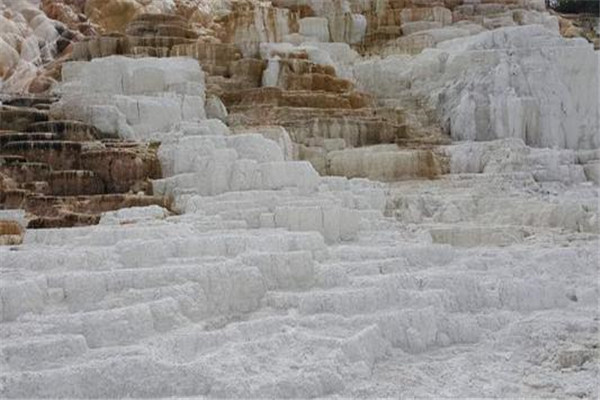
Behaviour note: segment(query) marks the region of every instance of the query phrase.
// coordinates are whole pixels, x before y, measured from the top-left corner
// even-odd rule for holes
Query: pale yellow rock
[[[11,46],[0,36],[0,77],[5,76],[10,70],[16,66],[19,61],[19,55],[17,51]]]
[[[97,24],[102,27],[105,31],[123,31],[129,22],[138,15],[144,13],[173,13],[175,10],[175,4],[170,0],[91,0],[86,3],[85,13],[92,22]]]

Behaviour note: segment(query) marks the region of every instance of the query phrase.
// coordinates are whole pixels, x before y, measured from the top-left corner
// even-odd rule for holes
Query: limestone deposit
[[[0,398],[400,398],[597,398],[600,375],[599,311],[600,55],[588,40],[540,0],[270,0],[95,0],[3,1],[0,14]]]

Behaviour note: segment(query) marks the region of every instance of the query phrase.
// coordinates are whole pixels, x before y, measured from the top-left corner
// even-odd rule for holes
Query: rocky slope
[[[597,398],[600,369],[598,260],[600,156],[598,53],[584,40],[563,38],[558,17],[545,10],[543,1],[305,0],[62,1],[3,3],[2,91],[0,117],[0,373],[1,398],[149,398],[174,397],[281,398],[346,397],[516,397]],[[42,97],[13,93],[44,91]],[[28,41],[35,57],[25,56]]]

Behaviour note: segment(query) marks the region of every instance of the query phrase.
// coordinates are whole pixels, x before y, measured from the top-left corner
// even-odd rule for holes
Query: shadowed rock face
[[[51,169],[49,165],[44,163],[28,162],[27,163],[23,157],[23,161],[18,163],[13,163],[5,165],[0,165],[0,171],[11,178],[15,181],[25,183],[39,181],[46,181],[50,173]]]
[[[66,196],[87,195],[104,194],[106,190],[103,182],[94,172],[86,170],[66,170],[62,171],[54,171],[49,175],[48,180],[51,190],[51,194],[55,196]]]
[[[49,141],[57,139],[57,135],[52,133],[42,132],[33,133],[21,132],[9,132],[0,132],[0,147],[4,146],[10,142],[15,142],[38,141]]]
[[[197,39],[199,35],[195,32],[184,18],[175,15],[163,14],[142,14],[127,25],[126,34],[130,36],[147,37],[147,36],[156,37],[177,37],[191,39]]]
[[[97,128],[90,126],[78,121],[47,121],[31,124],[29,126],[27,131],[34,132],[52,132],[55,136],[61,140],[83,142],[103,139],[103,135]]]
[[[117,148],[110,148],[108,149],[91,151],[87,152],[82,155],[82,168],[94,172],[104,183],[108,192],[118,193],[127,192],[131,190],[137,191],[148,189],[139,184],[148,178],[153,179],[160,178],[160,165],[155,154],[149,152],[145,154],[141,153],[136,154],[135,149]]]
[[[144,207],[152,205],[157,205],[167,208],[171,206],[169,201],[163,197],[157,196],[144,196],[129,194],[106,194],[93,196],[46,196],[42,195],[28,196],[25,200],[24,208],[37,216],[30,220],[28,227],[35,228],[42,228],[65,227],[82,226],[99,223],[100,213],[132,207]]]
[[[5,190],[4,190],[2,199],[3,203],[3,208],[8,210],[17,209],[24,209],[25,203],[26,198],[31,194],[31,190],[22,189],[10,188]]]
[[[67,228],[95,225],[99,223],[100,219],[100,215],[80,214],[71,212],[69,213],[65,213],[56,217],[37,217],[31,220],[28,225],[28,228],[35,229],[44,229]]]
[[[48,120],[48,116],[46,111],[39,110],[35,108],[30,108],[7,106],[2,105],[0,108],[0,130],[6,130],[11,129],[17,131],[26,131],[28,126],[34,123],[40,122],[44,122]]]
[[[80,164],[81,144],[77,142],[73,142],[53,140],[29,140],[25,141],[8,142],[3,146],[1,151],[5,154],[12,154],[21,156],[29,161],[47,163],[52,169],[74,169],[78,168]]]

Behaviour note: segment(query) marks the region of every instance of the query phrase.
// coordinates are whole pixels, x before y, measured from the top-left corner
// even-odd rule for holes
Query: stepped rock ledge
[[[600,375],[600,50],[598,14],[572,12],[558,0],[0,0],[0,398],[598,398]]]

